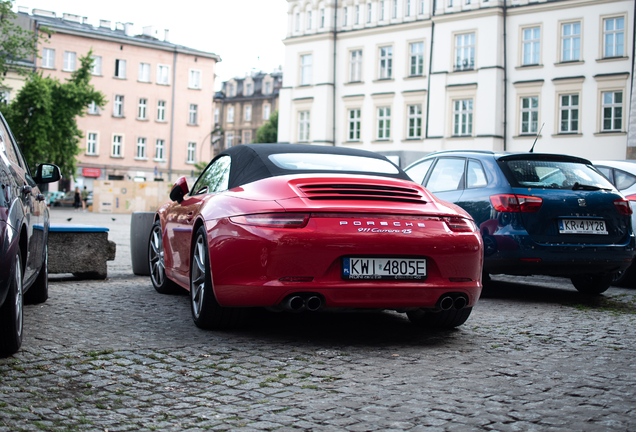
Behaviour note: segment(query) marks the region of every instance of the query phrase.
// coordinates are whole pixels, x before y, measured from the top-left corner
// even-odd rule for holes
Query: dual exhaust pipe
[[[323,301],[321,297],[317,295],[293,295],[288,297],[282,302],[282,306],[285,310],[293,312],[300,312],[304,310],[312,311],[316,311],[320,309],[323,305]]]
[[[454,308],[458,310],[462,309],[467,306],[468,302],[466,298],[461,295],[455,297],[447,296],[443,296],[438,302],[438,308],[443,311],[446,311]]]

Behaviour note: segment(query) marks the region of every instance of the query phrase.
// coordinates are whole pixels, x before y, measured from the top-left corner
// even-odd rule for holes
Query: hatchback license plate
[[[605,221],[601,220],[571,219],[561,219],[559,222],[559,233],[566,234],[590,234],[607,235],[608,233]]]
[[[342,259],[342,275],[343,279],[368,279],[375,280],[384,279],[397,280],[401,279],[406,280],[421,280],[426,278],[426,259],[379,258],[366,258],[351,257]]]

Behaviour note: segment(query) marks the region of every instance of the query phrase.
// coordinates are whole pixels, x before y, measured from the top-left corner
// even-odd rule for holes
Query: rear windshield
[[[580,163],[572,162],[533,160],[510,160],[503,162],[509,169],[516,182],[522,187],[556,189],[572,189],[577,183],[580,186],[590,186],[605,189],[613,189],[613,185],[601,174],[594,170],[591,166]]]
[[[361,156],[330,154],[308,153],[280,153],[269,155],[269,159],[278,167],[282,169],[308,171],[361,172],[383,174],[399,174],[398,168],[389,161]]]

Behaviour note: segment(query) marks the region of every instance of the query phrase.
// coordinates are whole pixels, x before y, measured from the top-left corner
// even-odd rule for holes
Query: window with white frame
[[[372,3],[368,3],[367,6],[367,23],[371,23],[372,21],[372,8],[373,4]]]
[[[379,20],[383,21],[384,19],[385,21],[385,5],[386,1],[385,0],[381,0],[380,3],[380,15]]]
[[[473,115],[473,100],[471,99],[453,100],[453,136],[468,136],[472,135]]]
[[[574,23],[566,23],[562,25],[562,44],[561,48],[562,52],[561,61],[565,62],[570,61],[577,61],[581,59],[580,53],[581,49],[581,22],[576,22]]]
[[[422,42],[410,43],[410,65],[409,76],[419,76],[423,75],[424,69],[424,43]]]
[[[234,88],[235,88],[233,84],[226,84],[226,88],[227,96],[229,97],[233,97],[235,96],[234,92]]]
[[[603,25],[604,33],[604,57],[620,57],[624,56],[624,53],[625,17],[618,17],[616,18],[610,18],[604,19],[604,27]]]
[[[350,82],[357,82],[361,81],[362,65],[362,50],[352,50],[350,56]]]
[[[356,5],[355,8],[355,25],[359,25],[360,23],[360,5]]]
[[[299,111],[298,116],[298,142],[309,142],[310,134],[310,111]]]
[[[361,136],[361,109],[349,109],[348,112],[348,141],[359,141]]]
[[[245,96],[251,96],[253,93],[253,84],[251,83],[247,83],[246,86]]]
[[[271,94],[272,83],[270,82],[266,82],[265,85],[265,94]]]
[[[136,155],[136,159],[146,159],[146,138],[139,137],[137,140]]]
[[[189,72],[188,87],[192,89],[200,89],[201,87],[201,71],[199,70],[190,69]]]
[[[539,64],[540,56],[540,27],[534,27],[532,28],[526,28],[522,30],[522,65],[532,65]]]
[[[123,136],[121,135],[113,135],[113,139],[112,143],[111,154],[112,157],[121,157],[122,155]]]
[[[115,95],[113,106],[113,116],[118,117],[123,117],[123,110],[124,96],[122,95]]]
[[[169,85],[170,81],[169,74],[170,69],[169,66],[165,65],[158,65],[157,68],[157,75],[156,80],[157,84],[165,85]]]
[[[72,72],[76,70],[76,53],[74,52],[65,51],[64,54],[64,61],[63,70],[66,71]]]
[[[425,10],[424,7],[424,0],[419,0],[419,14],[422,15],[423,15]]]
[[[299,32],[300,30],[300,14],[298,11],[295,15],[295,28],[296,32]]]
[[[397,12],[398,4],[398,0],[393,0],[392,14],[392,18],[397,18]]]
[[[379,79],[388,79],[392,77],[392,46],[385,47],[379,47]]]
[[[411,17],[411,6],[412,0],[406,0],[405,11],[405,16],[409,17],[410,15]]]
[[[43,48],[42,53],[42,60],[41,67],[43,68],[47,68],[51,69],[55,68],[55,49]]]
[[[92,66],[91,71],[92,75],[101,76],[102,74],[102,57],[100,56],[93,55],[92,58]]]
[[[116,59],[115,62],[115,72],[114,76],[117,78],[124,79],[126,78],[126,60],[120,59]]]
[[[195,155],[196,157],[196,143],[194,142],[188,142],[186,163],[193,164],[196,162]]]
[[[86,154],[89,155],[97,155],[97,146],[98,134],[93,132],[91,132],[87,134],[87,143]]]
[[[264,105],[263,106],[263,120],[269,120],[271,115],[271,106],[272,105],[266,104]]]
[[[422,107],[421,103],[416,105],[409,105],[408,108],[407,120],[408,124],[407,131],[407,139],[420,139],[422,136]]]
[[[324,28],[325,26],[325,9],[323,8],[321,9],[320,10],[320,28]]]
[[[147,99],[145,98],[141,98],[139,99],[138,110],[138,119],[143,120],[147,119]]]
[[[143,82],[150,82],[150,64],[146,63],[139,63],[138,80],[138,81]]]
[[[474,69],[475,63],[475,33],[459,34],[455,36],[455,63],[454,67],[456,71],[469,70]]]
[[[312,11],[308,11],[306,12],[307,22],[307,30],[311,30],[312,26]]]
[[[214,111],[214,125],[217,125],[219,122],[220,111],[219,108],[215,108]]]
[[[250,105],[246,105],[244,108],[244,121],[246,122],[250,122],[252,119],[252,106]]]
[[[96,101],[93,101],[89,104],[88,109],[88,114],[93,115],[99,115],[99,108],[95,102]]]
[[[165,153],[165,140],[161,139],[157,139],[156,141],[155,152],[155,156],[154,160],[161,161],[165,160],[164,151]]]
[[[529,134],[537,134],[538,132],[539,99],[538,96],[521,97],[521,107],[520,118],[521,122],[520,127],[520,135]]]
[[[234,121],[234,108],[233,106],[229,106],[227,112],[227,122],[229,123],[233,123]]]
[[[252,140],[251,135],[252,137],[252,132],[250,131],[244,131],[243,134],[243,144],[247,144],[251,143]]]
[[[226,144],[226,148],[229,148],[233,146],[234,144],[234,136],[233,132],[226,132],[225,134]]]
[[[579,94],[568,94],[566,95],[560,95],[560,120],[559,133],[577,133],[579,124]]]
[[[157,102],[157,121],[165,121],[166,119],[165,114],[166,102],[161,100]]]
[[[391,107],[378,107],[377,112],[377,140],[386,140],[390,139],[391,121]]]
[[[301,55],[301,85],[310,85],[312,78],[312,54]]]
[[[11,99],[11,94],[9,90],[5,88],[0,88],[0,104],[4,104],[5,106],[9,104]]]
[[[198,117],[198,105],[196,104],[190,104],[189,106],[188,119],[188,124],[193,125],[197,125]]]
[[[350,9],[346,6],[343,7],[344,12],[343,21],[343,25],[345,28],[348,24],[348,9]]]
[[[602,131],[610,132],[611,131],[622,131],[623,105],[623,92],[621,91],[602,92]]]

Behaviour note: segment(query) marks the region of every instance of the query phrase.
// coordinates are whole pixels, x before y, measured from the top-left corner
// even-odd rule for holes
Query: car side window
[[[213,162],[200,176],[192,190],[193,191],[192,195],[196,195],[221,191],[227,189],[229,180],[229,174],[231,162],[230,156],[222,156]]]
[[[22,161],[12,141],[9,133],[2,120],[0,118],[0,151],[4,153],[11,163],[16,165],[22,167]]]
[[[636,177],[626,172],[616,169],[614,171],[614,177],[615,185],[618,190],[622,190],[626,189],[630,187],[636,183]]]
[[[612,176],[611,169],[612,168],[606,167],[595,166],[595,168],[599,171],[609,180],[613,183],[614,183]]]
[[[463,183],[465,159],[461,158],[439,158],[433,168],[426,187],[432,193],[463,189]]]
[[[469,160],[468,162],[466,180],[466,188],[478,188],[487,186],[487,178],[482,165],[479,161],[475,160]]]
[[[424,160],[423,162],[409,168],[406,172],[413,181],[419,184],[422,184],[434,160],[435,159]]]

